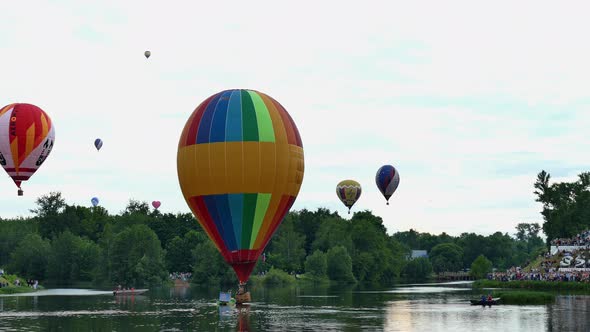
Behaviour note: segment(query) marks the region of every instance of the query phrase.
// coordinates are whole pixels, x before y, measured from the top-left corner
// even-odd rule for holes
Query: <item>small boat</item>
[[[482,306],[489,305],[487,306],[495,305],[499,304],[499,302],[501,298],[493,298],[491,302],[490,302],[486,300],[485,302],[482,300],[481,299],[477,300],[470,300],[472,306],[473,305],[484,305]]]
[[[127,290],[115,290],[113,291],[113,295],[138,295],[148,291],[148,289],[129,289]]]
[[[235,305],[236,301],[235,299],[231,297],[231,293],[220,292],[218,301],[217,302],[218,305],[223,306],[231,305]]]

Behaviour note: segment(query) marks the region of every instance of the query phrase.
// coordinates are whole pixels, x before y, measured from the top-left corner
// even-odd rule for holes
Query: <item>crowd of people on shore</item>
[[[0,282],[0,288],[8,287],[11,286],[19,287],[24,285],[19,279],[15,279],[12,286],[5,278],[4,281]],[[27,286],[31,288],[36,289],[38,288],[38,280],[34,280],[30,279],[28,280],[26,280],[26,282]]]
[[[169,278],[172,280],[176,280],[189,281],[192,276],[192,273],[190,272],[172,272],[169,274]]]
[[[533,269],[529,272],[525,272],[519,267],[513,267],[504,272],[495,272],[488,274],[488,279],[505,282],[527,280],[559,282],[590,282],[590,271],[572,271],[562,272],[552,267],[548,272],[542,272],[538,269]]]
[[[587,257],[583,254],[590,246],[590,230],[587,230],[571,238],[560,238],[550,241],[551,245],[556,246],[578,246],[582,248],[575,248],[557,252],[553,254],[548,251],[541,255],[542,260],[538,266],[526,272],[520,267],[512,267],[504,272],[495,272],[488,274],[488,279],[506,282],[510,281],[527,280],[532,280],[556,282],[590,282],[590,274],[589,261],[584,261]],[[574,264],[577,259],[582,259],[579,264]],[[574,263],[566,264],[570,261]]]
[[[582,232],[571,238],[557,238],[550,241],[551,246],[589,246],[590,244],[590,230],[584,230],[586,231]]]

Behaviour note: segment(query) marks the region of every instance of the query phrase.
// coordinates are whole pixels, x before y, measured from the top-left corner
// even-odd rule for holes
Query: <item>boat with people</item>
[[[113,295],[138,295],[146,292],[150,289],[115,289],[117,290],[113,290]]]
[[[470,300],[472,306],[473,305],[484,305],[482,306],[489,305],[487,306],[495,305],[499,304],[499,302],[501,298],[497,297],[499,298],[494,298],[490,301],[486,299],[485,302],[483,299],[475,300]]]

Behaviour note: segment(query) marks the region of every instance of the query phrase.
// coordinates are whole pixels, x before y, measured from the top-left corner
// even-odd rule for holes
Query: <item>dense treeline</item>
[[[543,209],[541,213],[544,217],[543,230],[547,237],[548,242],[557,238],[570,238],[590,228],[590,172],[584,172],[578,175],[578,179],[570,183],[566,182],[549,184],[550,178],[550,174],[543,170],[538,175],[535,185],[535,193],[537,196],[537,201],[543,203]]]
[[[0,219],[0,266],[22,276],[62,285],[84,282],[107,285],[119,284],[138,287],[148,284],[159,284],[166,280],[169,272],[192,272],[194,283],[236,283],[236,277],[191,214],[163,214],[156,210],[151,210],[147,203],[131,200],[125,210],[114,216],[100,206],[90,208],[67,204],[59,192],[53,192],[37,199],[33,217],[4,220]],[[381,219],[368,211],[356,212],[350,220],[343,219],[335,212],[321,208],[315,211],[302,210],[289,213],[265,250],[266,261],[260,260],[253,273],[258,274],[281,270],[291,274],[305,273],[307,278],[352,283],[390,285],[402,278],[417,280],[426,279],[434,272],[456,271],[467,268],[481,255],[495,267],[500,269],[524,264],[545,248],[538,234],[541,227],[537,224],[518,224],[515,236],[498,232],[488,236],[466,233],[456,237],[444,233],[436,235],[411,230],[388,235]],[[428,258],[408,259],[412,250],[428,250]]]

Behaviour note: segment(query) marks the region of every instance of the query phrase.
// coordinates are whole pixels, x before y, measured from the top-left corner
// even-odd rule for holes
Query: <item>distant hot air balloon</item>
[[[103,144],[103,141],[99,138],[97,138],[94,142],[94,144],[97,150],[100,150]]]
[[[157,209],[161,206],[161,202],[159,201],[154,201],[153,200],[152,205],[155,209]]]
[[[337,185],[336,190],[337,196],[348,209],[348,213],[350,214],[350,210],[359,198],[362,192],[361,185],[357,182],[353,180],[343,180]]]
[[[151,52],[149,51],[145,51],[144,54],[146,58],[149,58],[151,54]]]
[[[43,163],[50,153],[53,147],[55,139],[55,131],[53,123],[48,115],[38,107],[30,104],[20,103],[16,103],[0,108],[0,163],[18,187],[18,195],[22,196],[21,182],[29,179]]]
[[[378,169],[375,179],[377,186],[383,195],[386,199],[388,206],[389,204],[388,200],[393,194],[396,190],[399,184],[400,178],[398,173],[394,166],[390,165],[384,165]]]
[[[97,197],[93,197],[91,200],[92,205],[95,207],[99,204],[99,199]]]
[[[201,225],[223,256],[235,271],[241,286],[246,283],[260,255],[294,202],[302,184],[304,171],[304,156],[301,138],[294,122],[283,106],[266,94],[257,91],[237,89],[223,91],[209,97],[197,107],[188,120],[181,135],[177,155],[177,169],[181,189],[187,203]]]

